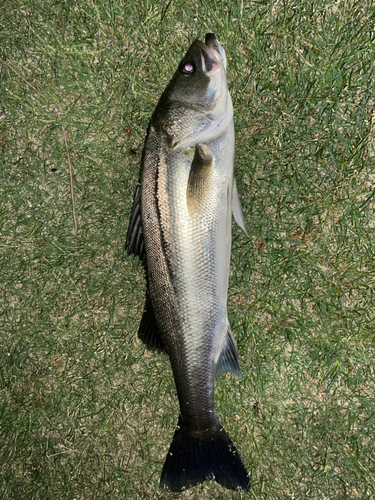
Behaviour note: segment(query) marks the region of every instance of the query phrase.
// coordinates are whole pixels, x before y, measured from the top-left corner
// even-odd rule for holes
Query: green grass
[[[124,244],[147,123],[158,99],[191,41],[213,30],[226,48],[237,135],[237,178],[250,239],[235,226],[229,298],[230,320],[238,342],[244,378],[238,381],[228,375],[216,381],[217,411],[252,474],[251,499],[346,500],[375,498],[375,323],[374,150],[375,70],[374,66],[375,10],[371,1],[181,1],[20,1],[4,0],[0,7],[0,250],[0,499],[233,499],[242,497],[211,482],[179,495],[158,491],[160,472],[177,422],[178,406],[168,358],[148,353],[135,336],[143,307],[145,281],[138,259],[126,257]],[[74,231],[68,165],[63,129],[67,134],[73,172],[78,232]]]

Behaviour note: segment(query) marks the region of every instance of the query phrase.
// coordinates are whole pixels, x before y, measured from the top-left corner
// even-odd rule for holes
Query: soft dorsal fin
[[[247,232],[243,214],[243,211],[239,197],[239,196],[236,185],[236,181],[234,179],[233,186],[233,192],[232,196],[233,200],[233,204],[232,207],[234,218],[237,223],[243,230],[247,236],[249,236]]]
[[[129,255],[133,254],[138,256],[145,268],[146,268],[146,256],[144,244],[143,231],[141,217],[140,194],[140,186],[138,185],[135,192],[133,206],[126,238],[126,244],[125,246],[128,251]]]
[[[161,352],[166,352],[161,336],[158,329],[150,295],[148,288],[146,294],[146,299],[144,311],[139,328],[138,332],[138,336],[150,350]]]
[[[229,326],[226,338],[226,340],[223,347],[216,365],[216,371],[215,376],[219,376],[227,372],[231,372],[235,376],[238,378],[242,377],[239,361],[239,357],[237,347],[237,345],[230,327]]]

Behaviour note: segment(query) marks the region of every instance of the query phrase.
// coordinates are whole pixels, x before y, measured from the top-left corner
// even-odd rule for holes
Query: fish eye
[[[194,73],[196,69],[194,63],[190,62],[185,62],[181,64],[179,70],[181,75],[188,76]]]

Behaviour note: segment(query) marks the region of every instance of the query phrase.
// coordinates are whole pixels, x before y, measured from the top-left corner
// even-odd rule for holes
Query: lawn
[[[339,500],[375,498],[375,131],[375,7],[370,0],[305,1],[109,0],[73,1],[3,0],[0,9],[0,500],[188,499]],[[239,347],[243,379],[227,375],[216,381],[216,411],[240,452],[253,480],[250,492],[244,495],[226,490],[211,481],[180,494],[159,491],[159,478],[178,417],[177,399],[168,357],[148,352],[136,336],[145,296],[145,276],[137,258],[126,256],[125,240],[147,124],[157,101],[191,41],[214,31],[228,54],[228,79],[234,106],[237,145],[236,178],[250,238],[234,224],[229,300],[230,321]]]

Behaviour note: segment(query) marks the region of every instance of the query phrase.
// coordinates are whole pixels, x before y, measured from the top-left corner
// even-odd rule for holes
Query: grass
[[[173,379],[167,358],[148,353],[135,336],[143,307],[145,281],[138,260],[126,256],[124,244],[145,132],[153,107],[191,41],[213,30],[226,48],[237,135],[237,179],[250,239],[235,226],[229,298],[230,320],[238,342],[244,378],[238,381],[228,375],[216,381],[217,411],[252,474],[252,488],[246,498],[271,500],[288,499],[345,500],[374,498],[375,494],[374,198],[374,87],[375,9],[370,1],[251,2],[237,1],[60,1],[56,2],[4,0],[0,8],[0,221],[1,227],[0,294],[0,499],[233,499],[242,497],[211,482],[178,495],[158,491],[160,471],[177,421],[178,410]],[[74,230],[65,130],[73,172],[78,232]]]

